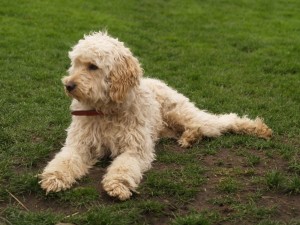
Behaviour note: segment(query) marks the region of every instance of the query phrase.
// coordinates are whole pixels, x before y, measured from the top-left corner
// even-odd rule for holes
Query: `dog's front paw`
[[[132,194],[129,188],[123,183],[118,180],[111,180],[109,181],[105,180],[101,183],[103,183],[103,187],[104,189],[108,194],[109,195],[113,197],[116,197],[122,201],[129,199],[132,195]]]
[[[56,171],[52,172],[45,172],[37,176],[40,178],[39,184],[41,185],[41,188],[45,190],[47,194],[50,192],[58,192],[70,188],[73,182],[69,181],[71,180],[69,179],[60,172]]]

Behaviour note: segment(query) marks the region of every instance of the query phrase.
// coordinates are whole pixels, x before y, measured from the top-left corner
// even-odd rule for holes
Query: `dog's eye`
[[[97,66],[93,64],[89,64],[88,67],[89,70],[97,70],[99,68]]]

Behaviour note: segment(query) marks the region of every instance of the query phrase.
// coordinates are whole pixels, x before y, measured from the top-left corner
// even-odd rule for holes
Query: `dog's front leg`
[[[142,174],[151,167],[151,163],[154,159],[154,155],[151,150],[151,152],[144,153],[142,154],[138,152],[125,152],[118,156],[112,163],[108,169],[107,173],[104,177],[102,182],[104,190],[111,196],[119,198],[121,200],[125,200],[130,198],[132,194],[138,186],[142,178]]]
[[[80,178],[87,173],[89,168],[96,162],[92,159],[88,153],[87,155],[88,149],[84,146],[71,146],[65,145],[67,146],[63,147],[59,153],[57,153],[53,160],[48,163],[44,170],[42,174],[39,175],[41,187],[47,192],[56,192],[70,188],[72,184],[76,182],[76,179]]]

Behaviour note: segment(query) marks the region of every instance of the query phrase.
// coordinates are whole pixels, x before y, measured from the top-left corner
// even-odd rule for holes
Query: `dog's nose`
[[[76,88],[76,84],[73,82],[68,82],[65,86],[68,91],[70,92]]]

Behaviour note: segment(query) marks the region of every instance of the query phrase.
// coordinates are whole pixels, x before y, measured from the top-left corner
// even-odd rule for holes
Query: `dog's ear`
[[[111,82],[110,93],[109,92],[110,97],[113,101],[118,103],[122,103],[130,89],[139,84],[140,79],[141,75],[142,77],[143,71],[137,59],[130,55],[131,56],[123,56],[119,58],[116,62],[116,64],[113,68],[110,73],[110,78]]]

